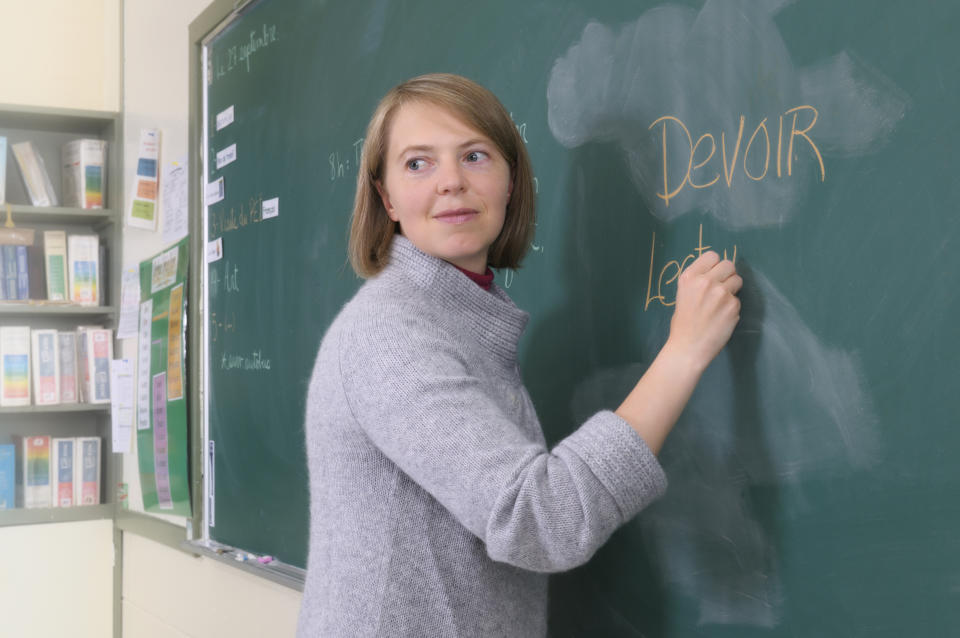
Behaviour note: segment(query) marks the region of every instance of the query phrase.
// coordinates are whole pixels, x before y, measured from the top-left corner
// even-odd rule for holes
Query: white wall
[[[123,534],[123,632],[129,638],[285,637],[294,635],[301,594],[207,558],[197,558],[131,534]],[[188,155],[189,25],[211,0],[126,0],[124,7],[124,192],[130,194],[140,127],[161,127],[163,163]],[[123,265],[132,266],[162,250],[161,233],[125,228]],[[143,510],[136,456],[132,453],[124,456],[124,479],[130,486],[131,509]],[[135,339],[122,344],[123,356],[136,360]],[[184,528],[185,518],[161,517]]]
[[[0,573],[0,635],[27,638],[66,636],[81,638],[101,638],[111,635],[113,620],[112,604],[114,552],[113,539],[113,523],[110,519],[78,522],[0,528],[0,545],[3,555],[3,564]]]
[[[0,103],[119,111],[120,82],[120,0],[0,0],[0,24],[3,28],[0,45]]]
[[[117,111],[120,107],[120,0],[0,0],[0,103],[38,106]],[[111,635],[113,616],[113,523],[107,520],[0,528],[0,547],[3,551],[3,564],[0,568],[0,616],[3,635],[23,637],[74,636],[81,638],[100,638]]]
[[[123,95],[124,213],[130,205],[130,197],[134,188],[140,129],[145,128],[161,128],[161,165],[188,155],[188,25],[208,4],[210,0],[166,0],[162,3],[145,0],[126,0],[124,8]],[[162,210],[161,223],[156,232],[128,227],[124,228],[122,265],[125,269],[160,252],[165,246],[162,241]],[[136,451],[136,436],[130,453],[124,456],[122,480],[128,484],[129,503],[132,510],[143,511]],[[126,339],[121,344],[120,353],[136,365],[137,358],[136,339]],[[159,516],[168,521],[184,527],[184,518]]]

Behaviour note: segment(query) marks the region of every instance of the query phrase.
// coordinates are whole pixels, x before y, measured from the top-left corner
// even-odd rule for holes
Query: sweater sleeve
[[[586,562],[615,530],[665,491],[666,478],[657,460],[641,438],[623,419],[608,411],[599,412],[551,450],[526,436],[493,399],[486,381],[468,373],[470,367],[439,326],[425,326],[421,319],[394,313],[366,318],[340,334],[339,355],[343,389],[352,416],[376,447],[483,542],[491,559],[539,572],[564,571]]]

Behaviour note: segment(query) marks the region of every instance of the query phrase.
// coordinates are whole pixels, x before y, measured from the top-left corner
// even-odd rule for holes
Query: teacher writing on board
[[[494,282],[491,268],[517,268],[532,240],[534,225],[533,172],[523,143],[508,113],[491,92],[460,76],[432,73],[396,86],[381,100],[368,126],[358,180],[349,247],[352,266],[367,281],[333,321],[321,344],[309,388],[305,421],[311,501],[308,565],[298,636],[535,637],[547,634],[547,574],[570,569],[587,561],[614,531],[665,491],[667,479],[655,457],[706,367],[727,342],[739,317],[738,291],[743,283],[732,264],[707,251],[681,274],[669,337],[656,359],[616,411],[600,411],[550,450],[519,372],[515,350],[528,318]]]

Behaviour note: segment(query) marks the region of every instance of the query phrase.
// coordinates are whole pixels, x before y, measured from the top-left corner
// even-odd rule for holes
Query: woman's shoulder
[[[424,327],[436,322],[439,310],[420,287],[397,278],[376,277],[366,281],[341,310],[331,325],[329,332],[337,331],[345,335],[348,341],[363,340],[363,336],[388,332],[395,339],[410,338]]]
[[[376,280],[368,280],[343,308],[328,329],[321,344],[318,366],[327,371],[331,370],[348,382],[349,386],[371,382],[370,378],[380,379],[389,374],[414,375],[436,371],[450,365],[461,366],[463,357],[451,337],[451,330],[440,312],[424,299],[424,295],[413,288],[401,291],[384,287]]]
[[[397,294],[393,287],[384,285],[378,278],[366,280],[355,293],[341,308],[326,329],[320,344],[318,365],[322,362],[339,370],[341,358],[362,359],[369,357],[378,344],[389,338],[408,338],[409,332],[403,325],[407,317],[417,313],[414,294]]]

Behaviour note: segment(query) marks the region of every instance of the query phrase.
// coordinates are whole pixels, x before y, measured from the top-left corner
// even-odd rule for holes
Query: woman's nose
[[[467,184],[462,169],[459,162],[448,162],[441,166],[438,174],[437,189],[439,194],[455,194],[465,190]]]

